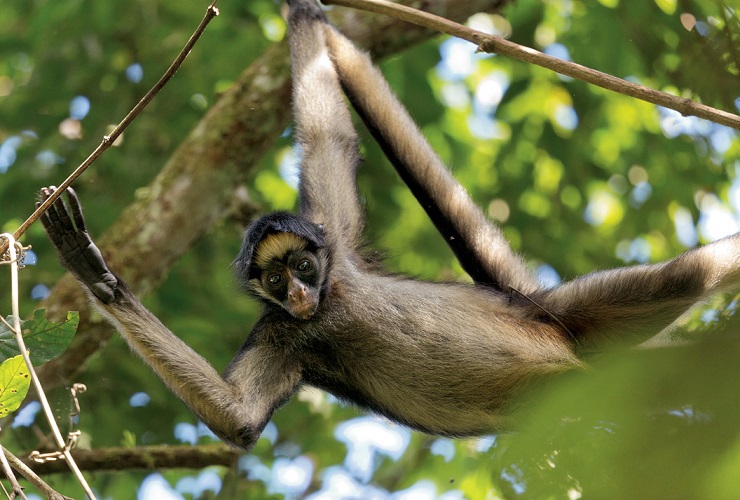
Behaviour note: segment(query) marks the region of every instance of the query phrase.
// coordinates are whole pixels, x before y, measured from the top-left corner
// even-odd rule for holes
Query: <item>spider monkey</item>
[[[740,234],[685,253],[667,263],[637,266],[590,274],[549,290],[541,287],[506,242],[497,226],[490,224],[432,150],[368,57],[328,24],[315,0],[290,0],[289,20],[296,130],[301,151],[300,214],[280,213],[267,215],[248,226],[235,265],[236,276],[246,290],[265,304],[261,315],[222,377],[211,365],[158,321],[107,266],[87,232],[79,200],[70,188],[66,205],[60,197],[41,220],[65,267],[85,286],[94,303],[137,352],[180,399],[224,441],[249,450],[272,415],[303,384],[318,387],[365,409],[424,432],[459,437],[510,429],[514,401],[533,382],[583,367],[583,354],[610,345],[632,345],[651,337],[706,295],[740,286]],[[382,273],[358,252],[364,221],[355,186],[355,171],[360,161],[357,139],[342,89],[474,281],[472,285],[428,282]],[[42,188],[42,202],[56,189]]]

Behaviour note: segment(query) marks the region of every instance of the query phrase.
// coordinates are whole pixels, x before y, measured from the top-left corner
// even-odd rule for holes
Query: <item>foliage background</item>
[[[737,490],[740,461],[737,343],[734,302],[725,296],[693,316],[676,335],[703,338],[701,345],[607,355],[595,361],[594,376],[562,381],[526,408],[522,433],[451,443],[360,418],[357,412],[312,391],[278,411],[269,435],[234,469],[91,472],[87,475],[101,496],[126,499],[160,486],[167,495],[253,497],[354,492],[360,496],[411,495],[481,498],[486,496],[587,497],[661,496],[729,498]],[[465,42],[438,39],[407,50],[382,64],[387,78],[456,176],[491,216],[505,223],[506,234],[544,279],[552,281],[607,267],[667,259],[694,245],[738,230],[740,146],[737,133],[710,123],[689,119],[508,59],[478,55]],[[0,3],[0,230],[13,232],[31,211],[38,187],[60,182],[97,145],[109,125],[118,121],[158,77],[200,20],[204,7],[186,2],[11,1]],[[470,24],[491,28],[517,42],[736,113],[740,100],[740,26],[736,4],[687,0],[623,1],[513,0],[499,16],[476,16]],[[126,133],[122,144],[106,153],[75,185],[84,203],[92,235],[101,234],[148,185],[177,146],[250,62],[285,34],[279,5],[269,0],[223,0],[217,17],[173,81]],[[239,246],[243,220],[224,219],[170,268],[165,282],[144,301],[161,320],[221,370],[244,339],[258,311],[255,304],[238,294],[228,267]],[[193,417],[116,336],[74,378],[89,387],[82,399],[84,444],[94,449],[211,440],[197,431]],[[359,186],[367,206],[370,241],[393,270],[430,279],[464,279],[451,254],[368,136]],[[265,155],[246,187],[251,201],[263,210],[292,208],[297,194],[290,184],[290,136],[287,132]],[[22,274],[23,313],[28,317],[62,272],[38,224],[22,240],[33,245],[37,262]],[[18,453],[38,447],[45,426],[39,416],[31,426],[4,427],[3,443]],[[379,443],[359,443],[342,435],[345,420],[378,431]],[[46,477],[63,492],[77,491],[67,476]],[[61,417],[69,404],[62,389],[53,393]],[[6,287],[0,289],[0,313],[10,305]]]

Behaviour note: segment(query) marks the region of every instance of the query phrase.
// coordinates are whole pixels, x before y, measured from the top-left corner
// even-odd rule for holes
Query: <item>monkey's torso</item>
[[[552,332],[552,327],[530,319],[507,303],[506,298],[482,287],[467,285],[411,282],[407,279],[372,274],[350,267],[333,270],[329,290],[312,320],[297,320],[280,311],[267,314],[260,322],[268,326],[252,342],[273,342],[289,352],[288,356],[299,361],[303,383],[324,389],[338,397],[420,430],[450,435],[478,434],[508,427],[511,396],[537,376],[566,370],[580,365],[570,345]],[[455,317],[441,315],[450,303],[456,303]],[[464,331],[464,336],[452,335],[452,331]]]

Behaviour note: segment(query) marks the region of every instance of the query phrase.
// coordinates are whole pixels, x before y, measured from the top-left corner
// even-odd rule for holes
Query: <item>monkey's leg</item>
[[[50,239],[57,249],[62,263],[90,291],[90,295],[99,310],[118,330],[134,351],[140,355],[179,398],[189,406],[218,436],[235,445],[248,448],[255,442],[274,410],[294,389],[300,380],[297,370],[277,352],[256,344],[243,351],[232,364],[237,366],[228,374],[228,382],[221,377],[208,362],[179,339],[142,305],[121,279],[112,274],[86,230],[81,207],[76,194],[71,189],[67,191],[68,208],[60,197],[40,219]],[[56,188],[41,189],[40,199],[45,201]],[[238,379],[231,378],[238,373]]]
[[[740,233],[702,247],[688,251],[666,263],[628,267],[594,273],[577,278],[555,289],[532,294],[533,299],[557,318],[580,340],[582,348],[586,350],[611,345],[632,345],[645,341],[666,327],[696,302],[713,293],[740,288]]]
[[[327,24],[325,32],[333,62],[345,93],[398,172],[456,255],[462,266],[475,282],[492,286],[508,294],[512,287],[524,293],[530,293],[538,288],[537,282],[527,269],[522,259],[514,253],[500,230],[488,220],[434,152],[404,107],[397,99],[380,72],[372,63],[368,55],[362,52],[341,34]]]
[[[345,244],[353,248],[359,244],[363,224],[362,213],[358,200],[355,182],[355,172],[360,160],[357,144],[358,140],[335,71],[328,54],[323,27],[326,22],[323,12],[314,0],[290,0],[289,23],[293,78],[293,104],[297,139],[302,151],[300,194],[301,214],[312,221],[325,226],[330,242]]]

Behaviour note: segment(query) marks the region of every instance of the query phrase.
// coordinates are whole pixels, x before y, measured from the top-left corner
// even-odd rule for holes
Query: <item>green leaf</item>
[[[656,5],[666,14],[670,15],[674,14],[676,10],[677,4],[676,0],[655,0]]]
[[[46,319],[45,309],[39,309],[35,311],[32,319],[21,322],[23,337],[30,354],[34,366],[40,365],[57,357],[65,351],[76,331],[79,323],[79,315],[76,311],[68,312],[66,321],[59,323],[55,323]],[[0,360],[4,360],[20,354],[13,332],[7,328],[4,324],[0,324]],[[8,322],[12,324],[12,317],[7,317]]]
[[[18,409],[23,401],[30,387],[30,374],[21,355],[16,356],[6,360],[0,364],[0,418],[6,417],[9,413]]]

